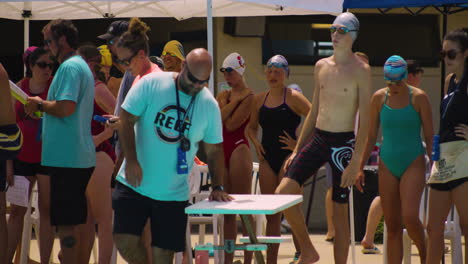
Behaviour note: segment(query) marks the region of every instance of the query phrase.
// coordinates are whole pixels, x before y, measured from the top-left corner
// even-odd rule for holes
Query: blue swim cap
[[[282,68],[285,72],[286,73],[286,77],[289,77],[289,66],[288,62],[284,56],[280,55],[275,55],[268,60],[267,65],[268,68],[274,67],[278,68]]]
[[[407,78],[407,62],[401,57],[397,55],[392,55],[394,56],[389,57],[385,63],[384,66],[384,80],[389,81],[399,81]]]

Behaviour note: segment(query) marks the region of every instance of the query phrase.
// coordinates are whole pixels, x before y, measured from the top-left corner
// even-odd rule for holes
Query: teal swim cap
[[[384,80],[389,81],[399,81],[407,78],[407,62],[401,57],[397,55],[392,55],[394,56],[389,57],[385,63],[384,66]]]

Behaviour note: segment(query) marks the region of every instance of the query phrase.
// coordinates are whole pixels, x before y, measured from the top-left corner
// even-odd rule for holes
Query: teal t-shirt
[[[187,201],[189,196],[188,174],[178,174],[176,169],[177,163],[177,149],[179,145],[178,138],[179,134],[174,128],[177,122],[176,87],[172,72],[161,72],[149,74],[141,79],[135,86],[131,88],[122,106],[125,111],[139,118],[135,125],[135,139],[137,158],[143,172],[142,184],[136,188],[128,184],[125,178],[126,161],[124,161],[117,177],[118,181],[143,195],[156,200],[165,201]],[[216,101],[208,89],[204,88],[195,97],[191,110],[187,115],[184,123],[185,135],[191,142],[190,150],[186,154],[186,159],[189,167],[187,172],[191,170],[194,158],[197,152],[199,142],[203,141],[210,144],[217,144],[222,142],[222,124],[220,111]],[[193,97],[178,90],[181,109],[181,120]]]
[[[91,130],[91,125],[94,103],[94,80],[91,71],[85,61],[79,56],[73,56],[62,63],[56,73],[49,89],[47,101],[61,101],[68,100],[76,103],[76,108],[72,115],[65,117],[58,117],[45,113],[43,118],[42,147],[42,160],[41,164],[45,166],[75,168],[87,168],[94,167],[96,162],[95,146],[92,139]]]

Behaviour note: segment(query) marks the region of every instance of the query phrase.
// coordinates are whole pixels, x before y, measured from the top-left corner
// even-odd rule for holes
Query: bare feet
[[[366,249],[373,248],[376,246],[372,243],[367,242],[364,238],[361,242],[362,247]]]
[[[320,258],[318,253],[317,253],[315,249],[312,251],[311,249],[306,255],[306,252],[301,252],[301,254],[296,264],[310,264],[318,262]]]

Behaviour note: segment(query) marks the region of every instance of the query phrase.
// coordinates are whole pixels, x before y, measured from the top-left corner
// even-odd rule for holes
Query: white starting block
[[[267,250],[267,245],[263,244],[247,244],[245,245],[232,245],[232,250],[239,250],[256,251],[260,251]],[[196,245],[195,247],[195,251],[208,251],[213,249],[214,250],[221,250],[230,251],[228,245],[219,246],[213,245]]]
[[[258,243],[260,243],[271,244],[287,242],[291,242],[293,238],[289,237],[273,236],[259,236],[257,237]],[[243,243],[251,243],[250,240],[250,238],[246,236],[242,236],[244,237],[240,237],[239,241]]]

